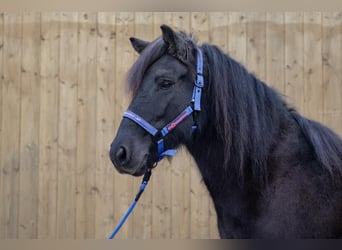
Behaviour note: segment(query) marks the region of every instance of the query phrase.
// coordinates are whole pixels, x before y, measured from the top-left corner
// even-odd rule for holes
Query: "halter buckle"
[[[197,87],[202,88],[204,87],[204,78],[202,74],[197,74],[197,76],[195,84]]]

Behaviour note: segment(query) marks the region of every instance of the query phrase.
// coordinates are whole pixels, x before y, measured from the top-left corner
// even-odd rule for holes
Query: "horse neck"
[[[194,159],[202,176],[203,180],[212,196],[213,196],[225,187],[232,186],[241,187],[239,184],[238,177],[239,173],[235,169],[233,166],[226,165],[225,160],[224,143],[218,139],[215,129],[207,128],[209,129],[197,136],[191,144],[186,146],[188,150]]]
[[[254,192],[255,189],[261,189],[267,181],[268,171],[267,161],[272,145],[275,141],[273,137],[278,135],[281,128],[281,123],[288,119],[287,107],[285,103],[277,93],[255,78],[251,76],[250,90],[255,90],[255,92],[245,90],[235,94],[247,103],[250,110],[239,107],[239,112],[230,111],[229,118],[237,121],[235,125],[229,124],[229,131],[228,138],[222,138],[222,128],[218,127],[215,121],[215,115],[208,107],[205,114],[209,115],[205,119],[203,128],[194,138],[192,143],[186,146],[196,162],[210,193],[213,196],[225,190],[227,192]],[[267,105],[264,104],[265,100],[258,99],[259,94],[258,91],[262,91],[267,99]],[[207,97],[204,103],[212,99]],[[257,109],[252,105],[258,105]],[[259,113],[255,113],[256,109]]]

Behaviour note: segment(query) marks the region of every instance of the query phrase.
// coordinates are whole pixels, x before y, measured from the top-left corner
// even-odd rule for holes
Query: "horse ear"
[[[177,53],[177,35],[170,27],[166,25],[163,25],[160,27],[162,31],[162,36],[165,43],[167,44],[169,53],[173,55],[176,55]]]
[[[148,46],[149,42],[145,41],[142,40],[134,37],[131,37],[130,40],[131,43],[136,52],[140,53],[139,54]]]
[[[163,25],[160,27],[162,31],[162,37],[164,41],[168,47],[168,52],[182,61],[185,62],[188,60],[188,56],[190,52],[190,47],[187,41],[177,33],[173,31],[170,27],[166,25]]]

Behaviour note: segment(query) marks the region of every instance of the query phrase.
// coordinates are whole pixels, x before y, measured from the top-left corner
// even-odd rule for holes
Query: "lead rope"
[[[145,173],[143,179],[143,180],[138,191],[134,200],[131,204],[127,211],[118,224],[113,231],[109,236],[108,239],[113,239],[115,236],[119,231],[129,216],[132,212],[136,205],[138,201],[145,189],[151,176],[152,172],[151,168],[148,168]]]

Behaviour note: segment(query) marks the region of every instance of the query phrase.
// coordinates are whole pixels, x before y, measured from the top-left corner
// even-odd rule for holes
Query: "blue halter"
[[[177,153],[175,149],[171,149],[165,150],[164,137],[170,132],[184,120],[191,115],[194,111],[199,112],[201,109],[201,99],[202,89],[204,85],[203,68],[203,58],[201,50],[197,47],[197,73],[192,96],[191,104],[184,109],[176,118],[159,130],[152,125],[144,119],[135,113],[129,110],[123,113],[123,117],[131,120],[137,124],[150,134],[154,138],[155,138],[157,143],[158,157],[158,161],[162,160],[166,156],[173,156]],[[197,122],[194,117],[194,124],[192,128],[192,133],[197,127]]]
[[[196,117],[194,111],[198,113],[201,109],[201,97],[202,89],[204,85],[203,70],[203,58],[201,50],[197,47],[197,74],[195,84],[192,95],[191,104],[184,109],[177,117],[161,129],[159,130],[138,115],[131,111],[124,112],[123,117],[131,120],[137,124],[150,134],[153,138],[157,138],[158,158],[158,162],[166,156],[172,156],[176,154],[176,150],[172,149],[164,150],[164,137],[170,132],[184,120],[192,114],[194,119],[194,124],[192,127],[192,133],[197,127],[197,122]],[[137,203],[141,195],[144,191],[151,176],[151,168],[148,168],[145,174],[142,182],[138,192],[134,200],[131,204],[127,211],[116,227],[109,236],[108,239],[113,239],[119,231],[133,210]]]

